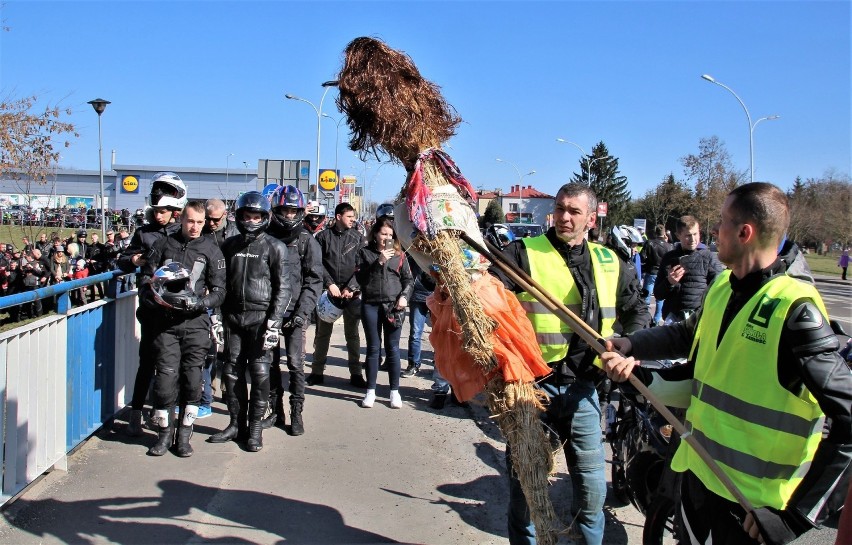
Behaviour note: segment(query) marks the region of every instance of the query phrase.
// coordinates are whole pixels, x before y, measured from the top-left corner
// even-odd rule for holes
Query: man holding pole
[[[554,211],[554,226],[541,236],[516,240],[505,248],[503,257],[521,269],[539,285],[582,317],[586,324],[605,337],[612,335],[617,316],[623,331],[630,333],[646,326],[650,320],[648,309],[641,297],[635,274],[608,248],[585,241],[585,234],[594,224],[597,207],[596,195],[587,185],[568,183],[557,192]],[[606,494],[605,458],[600,429],[601,414],[596,385],[605,377],[595,364],[596,354],[583,339],[501,269],[495,269],[495,273],[509,290],[515,291],[532,324],[545,361],[549,363],[554,372],[539,384],[551,399],[544,419],[562,441],[573,488],[573,512],[577,527],[588,545],[602,544],[604,528],[603,506]],[[510,452],[512,446],[507,444],[506,458],[510,480],[509,539],[512,545],[536,543],[526,499],[517,478],[513,473]]]
[[[685,321],[609,341],[606,347],[634,357],[608,352],[602,356],[608,376],[615,381],[624,381],[633,374],[669,405],[687,407],[686,429],[717,463],[709,464],[683,441],[672,462],[672,469],[683,473],[680,515],[683,542],[741,544],[788,542],[821,522],[841,505],[849,483],[852,444],[852,376],[837,352],[839,344],[830,326],[822,299],[814,287],[790,276],[776,252],[789,223],[789,205],[784,192],[769,183],[751,183],[736,188],[728,196],[721,210],[717,248],[719,259],[728,267],[708,289],[701,309]],[[689,355],[687,364],[655,373],[637,366],[635,358],[671,358]],[[824,417],[831,418],[830,432],[823,438]],[[737,498],[725,481],[730,480],[742,498]]]

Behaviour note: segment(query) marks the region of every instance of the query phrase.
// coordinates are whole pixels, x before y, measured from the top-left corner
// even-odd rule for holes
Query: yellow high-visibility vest
[[[756,507],[784,508],[809,467],[821,437],[824,415],[812,394],[806,388],[797,396],[779,384],[777,352],[784,323],[793,305],[799,300],[792,319],[807,311],[800,300],[805,297],[814,303],[825,321],[827,314],[821,298],[813,286],[784,275],[771,279],[751,298],[732,320],[720,341],[717,340],[726,306],[731,295],[730,270],[722,271],[708,291],[692,348],[695,365],[692,393],[685,424],[744,495]],[[731,501],[736,501],[709,468],[686,442],[682,442],[672,462],[674,471],[692,471],[709,490]]]
[[[523,239],[529,261],[531,277],[580,317],[582,300],[580,292],[564,259],[543,234],[537,237]],[[527,292],[516,294],[532,325],[544,360],[549,363],[558,361],[566,357],[572,333],[571,328],[548,310]],[[616,315],[615,304],[619,273],[619,261],[614,252],[603,246],[593,243],[588,243],[597,295],[597,301],[600,314],[600,334],[605,337],[611,335]]]

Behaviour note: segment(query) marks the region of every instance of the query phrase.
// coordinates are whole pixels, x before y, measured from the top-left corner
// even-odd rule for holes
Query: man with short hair
[[[150,456],[163,456],[175,442],[177,456],[189,458],[194,452],[189,442],[201,395],[201,371],[210,343],[211,320],[206,309],[219,309],[225,298],[226,271],[224,256],[213,240],[202,235],[205,215],[204,205],[199,200],[187,203],[181,215],[180,230],[156,241],[144,259],[140,301],[157,315],[151,327],[151,355],[155,363],[153,424],[157,427],[158,441],[147,451]],[[156,291],[155,275],[163,265],[176,266],[187,273],[186,293],[170,294]],[[174,410],[179,398],[179,389],[181,406],[179,424],[175,420]]]
[[[644,272],[643,283],[643,292],[645,296],[645,303],[650,307],[651,297],[654,292],[654,288],[663,258],[666,254],[672,250],[672,246],[667,242],[664,224],[657,224],[654,229],[654,238],[648,240],[643,246],[640,256],[642,260],[642,268]],[[655,310],[652,324],[661,325],[663,319],[662,315],[663,303],[662,299],[656,299]]]
[[[218,246],[221,247],[225,239],[239,234],[236,224],[228,220],[227,208],[225,202],[220,199],[208,199],[205,204],[205,219],[204,234],[213,236]]]
[[[656,299],[665,301],[667,320],[680,321],[699,308],[703,296],[709,285],[724,268],[715,254],[706,248],[700,248],[700,230],[698,222],[693,216],[686,215],[679,218],[677,222],[676,231],[680,245],[664,255],[661,260],[653,292]]]
[[[708,289],[700,310],[682,322],[635,333],[606,343],[610,351],[602,356],[610,379],[623,383],[632,373],[667,405],[687,409],[685,426],[755,510],[747,513],[695,450],[682,440],[670,467],[682,475],[679,514],[684,543],[784,544],[821,523],[842,504],[852,472],[852,376],[838,352],[839,343],[831,328],[823,301],[814,286],[790,275],[787,262],[776,254],[789,223],[790,211],[787,195],[773,184],[757,182],[737,187],[728,195],[722,207],[717,245],[719,259],[728,266]],[[672,359],[688,356],[686,364],[656,371],[637,367],[635,359]],[[823,436],[826,418],[832,422],[827,435]]]
[[[355,228],[355,210],[349,203],[341,203],[335,209],[335,221],[333,226],[318,233],[316,239],[322,249],[323,279],[323,287],[328,290],[329,295],[338,299],[344,306],[343,313],[344,331],[348,356],[348,364],[350,376],[350,384],[359,388],[367,388],[367,383],[363,376],[361,364],[359,360],[360,340],[359,326],[360,320],[360,295],[351,291],[347,286],[355,274],[358,252],[366,244],[361,234]],[[315,385],[324,383],[324,372],[333,325],[317,319],[312,370],[307,379],[307,385]]]
[[[647,325],[650,315],[640,296],[635,271],[609,248],[585,240],[586,233],[595,223],[597,204],[595,193],[585,184],[569,183],[559,189],[554,204],[554,225],[545,234],[514,240],[502,253],[546,290],[568,306],[576,308],[577,315],[604,337],[612,336],[617,317],[622,331],[630,333]],[[515,292],[533,326],[544,359],[554,371],[538,384],[550,399],[544,419],[562,441],[573,489],[575,523],[588,545],[601,545],[605,520],[603,509],[606,493],[605,456],[601,436],[601,412],[596,387],[605,377],[595,365],[596,354],[579,335],[542,306],[537,300],[501,273],[494,270],[507,289]],[[512,445],[507,443],[506,458],[509,480],[509,540],[512,545],[535,543],[534,528],[525,496],[512,467],[511,454]]]

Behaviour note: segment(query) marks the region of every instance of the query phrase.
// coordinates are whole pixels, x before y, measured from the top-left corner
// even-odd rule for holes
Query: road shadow
[[[18,499],[12,513],[4,512],[4,516],[10,525],[42,539],[54,538],[63,543],[109,542],[136,545],[155,543],[165,544],[194,542],[231,544],[268,543],[398,543],[390,538],[346,525],[339,511],[326,506],[248,490],[229,490],[207,487],[180,480],[164,480],[157,483],[163,494],[146,497],[125,497],[68,502],[51,499],[36,500]]]

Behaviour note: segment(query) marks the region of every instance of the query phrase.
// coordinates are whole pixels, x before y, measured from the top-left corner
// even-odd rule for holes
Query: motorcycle
[[[670,469],[670,462],[679,444],[679,436],[651,404],[641,394],[627,394],[613,388],[609,393],[606,406],[606,439],[612,449],[612,485],[614,493],[621,501],[632,504],[647,518],[643,527],[643,543],[647,545],[661,545],[666,536],[675,536],[677,531],[674,515],[679,496],[680,476]],[[643,361],[643,367],[650,367],[655,364],[661,367],[672,366],[673,362],[655,362]],[[682,419],[683,411],[674,410],[675,415]]]

